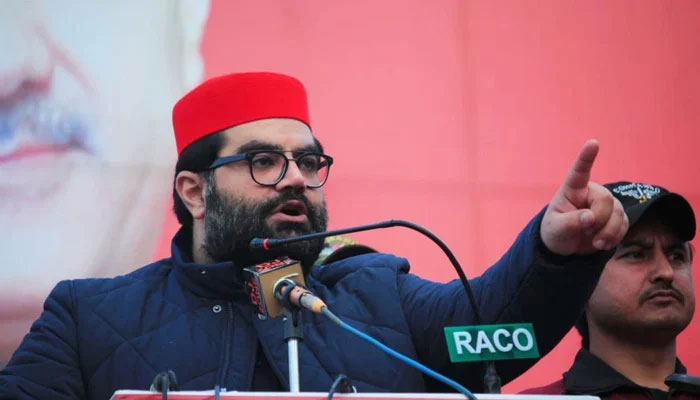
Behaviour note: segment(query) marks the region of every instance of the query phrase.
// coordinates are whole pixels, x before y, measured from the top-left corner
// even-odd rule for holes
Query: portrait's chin
[[[33,203],[45,203],[53,201],[55,197],[75,175],[81,175],[80,170],[96,162],[91,155],[80,149],[55,149],[47,148],[42,150],[4,158],[0,162],[0,171],[4,175],[0,185],[0,191],[3,195],[5,205],[22,206],[29,206]]]
[[[19,287],[27,288],[24,295],[33,295],[38,299],[44,298],[59,280],[89,277],[108,277],[128,272],[148,262],[161,228],[161,221],[167,212],[162,206],[168,199],[170,170],[160,172],[150,167],[133,167],[110,164],[82,152],[76,151],[25,158],[0,165],[0,191],[3,199],[0,203],[0,241],[3,245],[3,262],[6,268],[0,281],[0,294]]]

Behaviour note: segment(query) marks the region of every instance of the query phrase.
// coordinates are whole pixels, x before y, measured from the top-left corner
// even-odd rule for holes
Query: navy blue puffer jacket
[[[110,279],[85,279],[60,282],[46,300],[44,311],[0,375],[0,397],[26,399],[108,399],[116,389],[148,389],[156,373],[170,369],[175,370],[182,390],[210,390],[217,384],[229,390],[250,391],[257,357],[265,357],[281,385],[288,388],[287,354],[281,320],[260,320],[241,294],[234,263],[201,265],[186,261],[191,239],[182,231],[173,239],[172,256],[123,276]],[[458,280],[445,284],[431,282],[408,273],[408,261],[391,255],[374,253],[349,258],[321,267],[313,267],[306,284],[341,318],[396,350],[460,382],[476,392],[481,391],[481,366],[473,363],[450,364],[442,327],[473,324],[473,314]],[[538,237],[542,213],[527,226],[504,257],[480,277],[471,281],[485,323],[533,322],[540,352],[546,354],[569,331],[594,287],[608,257],[607,253],[577,258],[563,258],[547,252]],[[338,373],[348,374],[360,392],[419,392],[451,390],[394,359],[317,315],[304,313],[304,342],[300,345],[301,391],[327,391]],[[530,367],[536,360],[518,360],[496,364],[504,381],[509,381]]]

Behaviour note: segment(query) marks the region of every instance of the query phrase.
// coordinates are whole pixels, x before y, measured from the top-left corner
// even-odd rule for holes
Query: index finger
[[[564,182],[564,190],[572,189],[576,190],[586,188],[590,179],[590,175],[594,161],[599,151],[599,142],[593,138],[585,142],[574,163],[569,170]]]

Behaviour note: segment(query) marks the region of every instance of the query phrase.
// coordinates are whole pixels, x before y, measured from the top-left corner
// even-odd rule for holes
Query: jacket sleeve
[[[25,399],[82,399],[86,397],[82,378],[78,363],[78,354],[75,322],[73,316],[73,286],[71,281],[62,281],[53,290],[44,304],[44,310],[38,320],[36,320],[5,368],[0,373],[0,398]]]
[[[586,256],[559,256],[549,251],[540,239],[539,229],[544,213],[543,209],[526,227],[503,257],[481,276],[470,280],[481,318],[481,324],[497,324],[527,322],[532,322],[541,358],[548,353],[568,332],[582,311],[585,303],[595,287],[604,266],[613,252],[601,252]],[[399,274],[398,282],[403,310],[407,320],[420,361],[464,384],[472,391],[483,392],[483,363],[450,363],[443,327],[476,324],[473,311],[459,279],[445,284],[431,282],[410,274]],[[534,364],[538,359],[496,361],[496,368],[504,384],[521,374]],[[429,381],[428,386],[433,390],[449,390],[436,382]]]

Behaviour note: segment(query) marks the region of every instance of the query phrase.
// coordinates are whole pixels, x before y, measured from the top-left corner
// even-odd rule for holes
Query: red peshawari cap
[[[277,73],[258,72],[227,74],[207,80],[189,92],[175,104],[172,116],[178,155],[190,144],[206,136],[231,127],[252,121],[269,118],[291,118],[299,120],[311,128],[308,110],[306,93],[303,84],[295,78]]]

